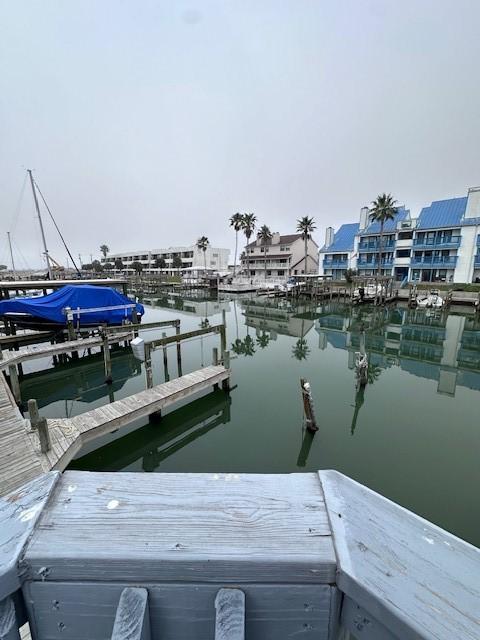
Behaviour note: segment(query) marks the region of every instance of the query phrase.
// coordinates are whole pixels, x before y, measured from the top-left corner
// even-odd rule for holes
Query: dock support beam
[[[182,363],[181,348],[181,344],[179,340],[176,345],[177,353],[177,363],[178,377],[181,377],[183,375],[182,370]],[[180,333],[180,321],[177,321],[176,327],[175,328],[177,337]]]
[[[31,429],[36,430],[39,438],[41,453],[47,453],[51,448],[50,433],[49,435],[48,424],[46,418],[40,416],[39,414],[37,402],[35,399],[28,399],[28,408],[30,419]]]
[[[223,356],[223,364],[226,370],[230,369],[230,352],[228,351],[224,351]],[[222,389],[227,392],[230,390],[230,379],[229,377],[222,381]]]
[[[245,640],[245,594],[240,589],[230,588],[223,588],[218,591],[215,601],[216,616],[215,625],[215,640]]]
[[[113,640],[150,640],[151,636],[148,601],[148,591],[144,588],[127,587],[123,590],[120,597],[111,638]]]
[[[13,395],[17,404],[21,404],[21,394],[19,380],[18,373],[16,365],[9,365],[8,369],[9,371],[10,383]]]
[[[169,375],[168,368],[168,360],[167,345],[164,344],[162,348],[163,352],[164,377],[166,383],[170,379]],[[164,331],[162,334],[162,338],[164,339],[168,336],[167,335]]]
[[[113,379],[112,378],[112,369],[110,349],[109,344],[108,335],[105,329],[102,333],[103,345],[104,364],[105,376],[105,380],[106,384],[112,384]]]

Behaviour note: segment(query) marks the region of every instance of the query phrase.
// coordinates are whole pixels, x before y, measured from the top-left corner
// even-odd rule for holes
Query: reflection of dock
[[[156,421],[99,448],[92,452],[74,460],[70,466],[71,468],[88,470],[95,467],[104,471],[114,471],[126,469],[138,460],[142,460],[142,468],[146,471],[153,471],[158,468],[161,462],[177,451],[221,424],[227,424],[230,420],[230,413],[231,397],[220,391],[213,392],[195,401],[168,414],[159,421]]]

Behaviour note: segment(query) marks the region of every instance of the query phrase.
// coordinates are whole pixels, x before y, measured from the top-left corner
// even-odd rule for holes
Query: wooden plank
[[[216,617],[215,624],[215,640],[245,640],[245,594],[239,589],[219,589],[215,601]]]
[[[454,638],[472,640],[480,638],[480,550],[337,472],[333,471],[321,471],[320,476],[335,542],[339,567],[337,582],[339,588],[355,603],[364,609],[373,620],[389,629],[390,633],[402,640],[450,640]]]
[[[19,572],[17,564],[26,542],[32,532],[37,520],[60,476],[56,471],[41,477],[25,485],[20,489],[0,500],[0,600],[4,599],[17,590],[20,586]]]
[[[130,587],[123,590],[120,597],[111,638],[113,640],[150,640],[151,636],[150,631],[150,626],[148,600],[148,593],[146,589]]]
[[[48,580],[25,583],[23,591],[35,637],[53,640],[83,640],[87,638],[104,639],[110,637],[120,595],[125,585],[116,583],[94,582],[79,583],[50,581]],[[314,640],[328,640],[330,594],[334,590],[330,585],[316,584],[303,585],[289,584],[245,584],[241,586],[247,601],[245,627],[247,640],[291,639]],[[141,586],[148,590],[150,619],[152,636],[161,640],[213,640],[215,629],[215,598],[222,583],[201,583],[181,584],[173,582],[163,584],[140,581]]]
[[[25,568],[32,580],[43,566],[49,567],[48,580],[117,580],[170,581],[181,582],[198,580],[226,582],[224,586],[244,580],[255,582],[334,583],[336,562],[320,484],[316,474],[270,475],[240,474],[151,474],[146,483],[144,474],[126,473],[87,473],[66,471],[60,479],[55,501],[44,512],[25,555]]]

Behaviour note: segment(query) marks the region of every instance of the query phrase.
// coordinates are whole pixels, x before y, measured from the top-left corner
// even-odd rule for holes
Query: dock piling
[[[308,381],[302,378],[301,377],[300,381],[304,411],[306,422],[306,429],[312,433],[318,432],[318,427],[316,423],[316,419],[313,404],[313,400],[310,385]]]
[[[177,357],[177,363],[178,377],[181,377],[183,375],[182,366],[181,345],[180,341],[177,341],[176,345]],[[180,333],[180,322],[178,319],[176,326],[175,327],[177,337]]]
[[[9,373],[11,389],[17,404],[21,404],[21,393],[18,374],[17,365],[9,365],[8,369]]]
[[[164,377],[166,383],[170,379],[169,375],[168,368],[168,357],[167,346],[165,343],[162,348],[163,352]],[[164,331],[162,334],[162,338],[164,339],[168,336],[167,335]]]
[[[230,351],[226,350],[225,350],[223,354],[223,364],[226,370],[230,369]],[[230,390],[230,380],[231,379],[227,378],[222,381],[222,389],[227,392]]]
[[[108,335],[106,331],[102,329],[101,333],[102,333],[103,344],[102,348],[103,350],[104,360],[105,380],[106,384],[112,384],[113,379],[112,376],[112,369],[110,349],[109,344]]]

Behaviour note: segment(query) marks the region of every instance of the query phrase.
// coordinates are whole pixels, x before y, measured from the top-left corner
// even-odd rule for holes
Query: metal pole
[[[7,232],[8,241],[10,253],[11,260],[12,266],[13,276],[15,281],[17,279],[16,275],[16,271],[13,254],[11,242],[10,232]]]
[[[36,210],[39,222],[44,250],[45,258],[46,256],[47,268],[50,280],[54,279],[52,271],[50,264],[50,260],[43,227],[40,210],[36,193],[35,187],[31,170],[30,169],[26,171],[28,171],[30,179],[33,196]]]

